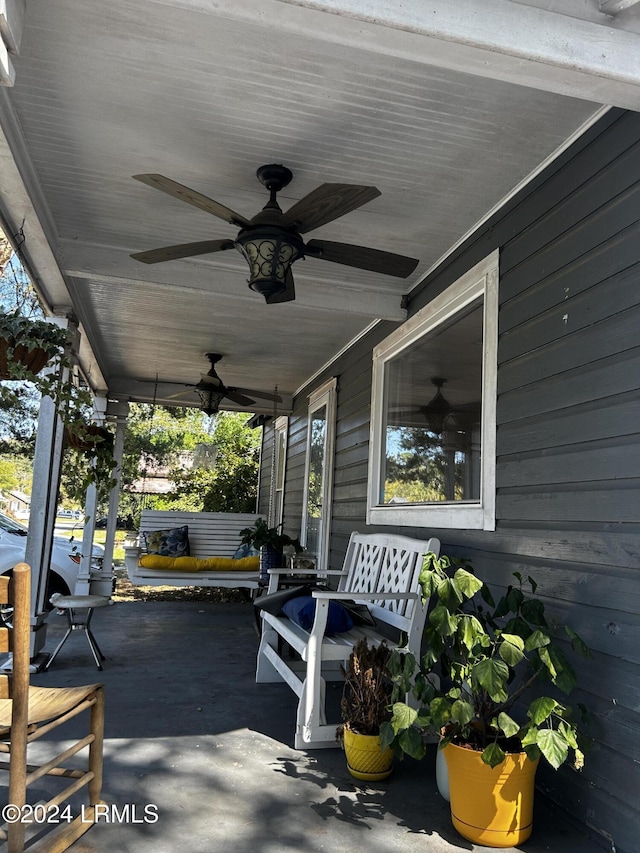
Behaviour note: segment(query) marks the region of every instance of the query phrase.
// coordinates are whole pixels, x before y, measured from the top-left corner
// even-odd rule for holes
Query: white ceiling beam
[[[615,15],[624,10],[640,3],[640,0],[600,0],[599,7],[600,7],[600,11],[606,14]]]
[[[10,240],[19,246],[21,256],[27,268],[27,273],[47,312],[52,315],[65,315],[72,305],[72,300],[52,249],[54,231],[42,190],[29,156],[27,146],[5,90],[0,88],[0,207],[0,227],[4,227]],[[91,377],[93,390],[100,391],[106,389],[106,384],[84,329],[81,327],[80,345],[78,355],[79,361],[84,373]]]
[[[640,35],[608,24],[605,15],[599,24],[544,9],[503,0],[432,0],[428,4],[421,0],[371,0],[365,4],[362,0],[242,0],[217,0],[214,7],[209,0],[171,0],[172,6],[176,4],[208,14],[242,21],[271,30],[315,38],[357,49],[399,57],[422,64],[504,81],[602,104],[640,110]],[[154,0],[165,6],[168,0]]]

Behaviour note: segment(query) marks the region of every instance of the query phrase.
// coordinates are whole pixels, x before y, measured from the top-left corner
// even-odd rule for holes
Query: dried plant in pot
[[[426,652],[420,664],[408,654],[395,653],[389,664],[394,680],[394,700],[410,689],[420,706],[417,710],[401,702],[393,702],[393,716],[385,734],[395,747],[419,759],[425,752],[423,733],[440,734],[448,768],[452,819],[457,830],[467,839],[491,847],[509,847],[522,843],[531,834],[535,772],[541,757],[556,769],[571,757],[577,770],[583,764],[583,742],[570,707],[561,696],[570,694],[576,683],[576,675],[556,637],[563,634],[574,652],[587,656],[590,651],[570,626],[548,626],[543,602],[535,597],[537,582],[514,572],[515,581],[496,604],[490,589],[474,573],[469,563],[429,553],[425,558],[421,581],[424,597],[432,600],[425,636]],[[437,687],[426,677],[437,664],[441,669],[441,686]]]
[[[392,773],[393,753],[391,749],[381,745],[380,733],[382,725],[391,719],[390,705],[393,687],[388,668],[391,651],[385,643],[370,647],[364,637],[355,644],[344,673],[345,681],[341,706],[343,724],[338,730],[337,735],[344,747],[349,771],[355,778],[366,781],[378,781],[386,778]]]

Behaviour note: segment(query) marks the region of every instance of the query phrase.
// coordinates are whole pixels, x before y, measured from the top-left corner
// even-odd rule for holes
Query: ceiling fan
[[[459,430],[468,429],[480,414],[481,402],[452,406],[442,393],[442,388],[448,381],[443,377],[433,377],[429,380],[436,387],[436,392],[430,401],[426,404],[414,406],[408,409],[404,407],[391,408],[390,412],[393,417],[401,419],[419,418],[424,421],[428,429],[435,434],[442,434],[444,430],[452,428]]]
[[[168,246],[130,255],[136,260],[149,264],[206,254],[235,248],[243,255],[250,268],[249,287],[262,295],[269,304],[295,300],[295,292],[291,266],[298,259],[308,256],[405,279],[417,266],[419,260],[371,248],[322,240],[303,241],[302,235],[357,209],[382,194],[376,187],[330,183],[322,184],[283,213],[276,199],[277,193],[291,182],[292,172],[284,165],[272,164],[260,167],[256,173],[259,180],[269,191],[270,197],[264,208],[250,220],[214,200],[159,174],[133,175],[135,179],[199,208],[241,229],[236,238],[216,239]]]
[[[207,358],[212,366],[206,374],[202,374],[198,383],[193,384],[183,383],[188,390],[170,396],[174,399],[196,391],[201,401],[201,410],[210,415],[217,413],[221,402],[226,398],[244,407],[251,407],[258,398],[275,402],[281,402],[282,398],[278,394],[231,386],[226,386],[219,377],[215,369],[215,364],[221,360],[223,355],[215,353],[206,353]]]

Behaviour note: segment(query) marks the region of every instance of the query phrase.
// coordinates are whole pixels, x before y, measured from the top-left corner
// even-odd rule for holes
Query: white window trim
[[[284,499],[286,479],[287,456],[288,446],[288,426],[289,420],[287,416],[280,416],[274,421],[273,430],[273,454],[272,497],[269,521],[270,526],[277,526],[283,522],[284,516]],[[279,444],[278,439],[280,433],[284,433],[283,453],[284,457],[283,462],[283,488],[279,491],[277,487],[277,478],[278,460],[277,456]]]
[[[305,470],[302,519],[301,524],[301,544],[306,548],[307,524],[307,507],[309,488],[311,420],[314,412],[326,405],[327,417],[327,428],[324,463],[323,506],[325,513],[318,557],[320,561],[326,563],[329,552],[330,533],[332,510],[333,481],[336,425],[336,402],[337,378],[333,377],[309,395],[305,465]]]
[[[495,530],[495,482],[498,315],[499,250],[495,250],[374,348],[368,484],[367,524],[460,529],[466,528]],[[450,502],[385,506],[378,504],[384,452],[383,418],[384,374],[386,363],[423,336],[454,315],[482,295],[484,299],[483,324],[483,371],[481,469],[480,503]]]

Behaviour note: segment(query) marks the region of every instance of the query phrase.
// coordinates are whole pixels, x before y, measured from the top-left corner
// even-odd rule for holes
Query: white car
[[[49,607],[49,598],[55,593],[66,595],[73,593],[79,569],[81,541],[58,536],[54,536],[45,600],[45,606]],[[26,540],[28,530],[25,526],[0,512],[0,575],[7,575],[17,563],[24,561]],[[92,563],[97,569],[101,564],[104,553],[104,547],[94,543],[92,551],[93,557]]]

